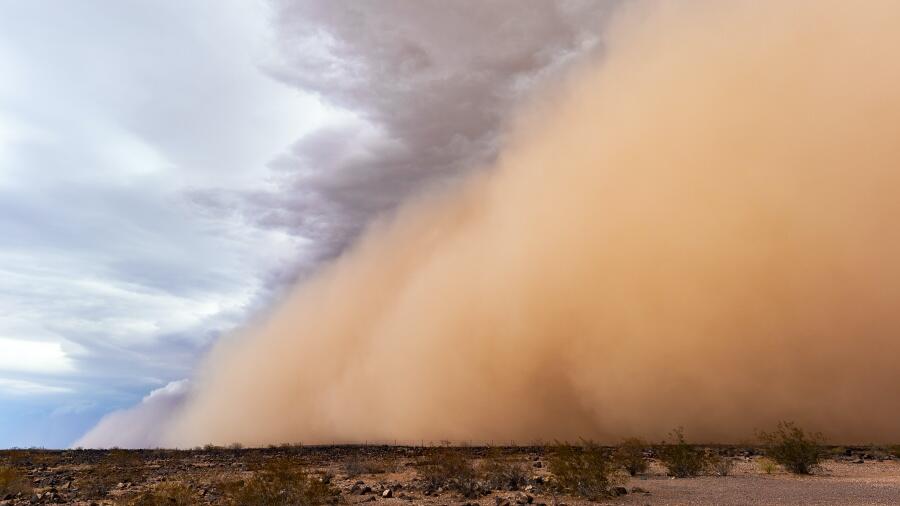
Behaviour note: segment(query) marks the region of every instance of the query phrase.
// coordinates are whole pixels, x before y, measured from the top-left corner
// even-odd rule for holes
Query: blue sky
[[[296,236],[246,223],[240,216],[211,213],[190,198],[198,191],[265,188],[269,161],[304,132],[327,121],[328,111],[316,99],[270,77],[261,69],[271,48],[265,4],[250,2],[196,2],[4,2],[0,6],[0,446],[66,446],[111,409],[134,404],[150,390],[187,375],[197,357],[219,333],[237,324],[268,292],[267,275],[299,254],[303,241]]]
[[[268,309],[283,291],[344,249],[372,218],[385,213],[424,185],[439,184],[484,165],[494,156],[508,112],[516,101],[596,46],[599,20],[614,2],[577,1],[337,2],[310,0],[131,1],[97,0],[66,2],[0,0],[0,447],[68,446],[107,413],[140,403],[150,393],[187,377],[215,339]]]

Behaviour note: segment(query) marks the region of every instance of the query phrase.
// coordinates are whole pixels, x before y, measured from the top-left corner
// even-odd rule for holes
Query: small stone
[[[393,495],[392,489],[388,488],[387,488],[381,494],[383,498],[391,498]]]

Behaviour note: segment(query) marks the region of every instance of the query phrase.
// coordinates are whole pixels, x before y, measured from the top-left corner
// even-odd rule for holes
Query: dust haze
[[[622,8],[606,33],[606,50],[600,61],[579,69],[520,113],[497,163],[454,189],[426,193],[370,228],[354,247],[300,286],[263,321],[219,344],[198,374],[190,399],[165,430],[164,444],[316,442],[379,440],[545,440],[586,437],[609,441],[632,435],[658,439],[680,424],[695,441],[740,441],[784,418],[826,433],[833,442],[900,440],[900,225],[900,30],[900,2],[792,1],[631,2]]]

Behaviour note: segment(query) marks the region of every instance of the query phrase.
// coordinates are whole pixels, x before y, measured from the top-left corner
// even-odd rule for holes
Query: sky
[[[580,59],[600,53],[598,32],[616,1],[420,1],[353,2],[268,0],[27,2],[0,0],[0,447],[68,447],[106,414],[183,392],[195,366],[217,339],[259,317],[292,287],[347,248],[371,220],[387,214],[422,189],[452,182],[492,161],[515,103],[561,76]]]

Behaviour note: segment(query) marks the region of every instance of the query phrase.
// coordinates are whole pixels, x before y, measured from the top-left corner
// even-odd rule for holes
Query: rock
[[[530,504],[533,502],[533,498],[530,494],[518,493],[515,497],[515,503],[521,505],[526,504]]]
[[[639,493],[644,494],[650,494],[650,492],[640,487],[634,486],[636,487],[632,487],[631,492],[631,493],[635,494]]]
[[[621,496],[626,495],[628,494],[628,490],[624,487],[620,486],[615,486],[617,487],[613,487],[612,491],[615,496]]]
[[[541,476],[536,476],[532,478],[532,482],[536,484],[543,484],[544,482],[544,478]]]
[[[391,498],[393,495],[392,489],[388,488],[387,488],[381,494],[383,498]]]
[[[543,466],[542,462],[540,461],[536,461],[533,463],[533,467],[536,468],[542,468]]]
[[[498,506],[509,506],[511,505],[510,501],[506,498],[497,496],[496,498],[495,496],[495,505]]]
[[[524,491],[527,492],[531,492],[534,490],[534,486],[532,485],[528,485],[524,487]]]

